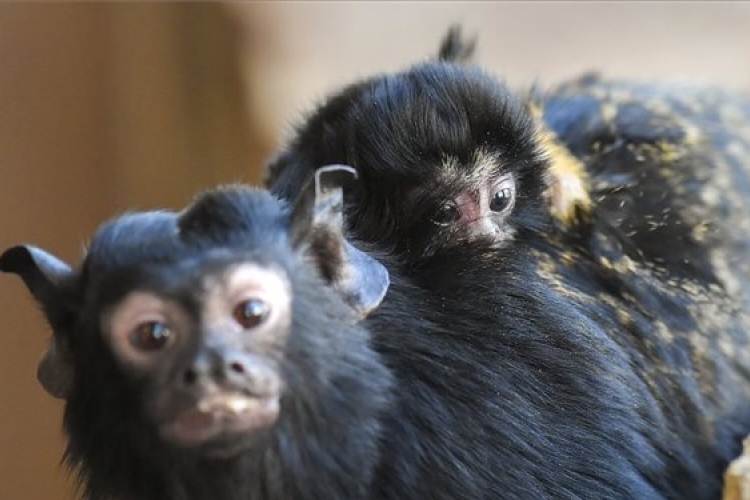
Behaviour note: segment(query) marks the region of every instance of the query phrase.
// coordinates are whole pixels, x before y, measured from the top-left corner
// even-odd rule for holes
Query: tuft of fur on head
[[[474,53],[476,45],[476,38],[466,41],[462,36],[462,31],[460,25],[453,25],[443,39],[440,46],[438,54],[438,59],[446,61],[464,63],[469,61],[472,57]]]

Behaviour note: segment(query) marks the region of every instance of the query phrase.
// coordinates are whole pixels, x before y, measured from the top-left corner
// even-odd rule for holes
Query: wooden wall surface
[[[220,4],[93,4],[16,3],[0,5],[0,249],[21,242],[33,242],[74,263],[80,256],[83,243],[100,222],[123,210],[183,206],[199,189],[221,182],[257,180],[261,159],[267,155],[269,147],[256,140],[247,122],[242,83],[237,63],[238,27]],[[0,500],[60,500],[73,498],[73,482],[59,465],[62,454],[61,403],[48,397],[36,383],[36,364],[49,333],[20,280],[2,275],[0,285]]]

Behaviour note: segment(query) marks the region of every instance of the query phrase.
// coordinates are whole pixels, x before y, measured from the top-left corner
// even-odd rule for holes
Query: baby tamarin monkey
[[[613,231],[629,257],[686,279],[694,277],[744,290],[742,284],[730,284],[738,274],[750,278],[745,249],[749,244],[746,215],[750,210],[747,166],[750,162],[750,99],[743,95],[706,87],[643,85],[588,75],[548,90],[514,93],[493,76],[469,62],[474,44],[463,41],[455,28],[443,42],[437,58],[402,71],[375,76],[344,88],[312,113],[269,167],[268,185],[272,191],[291,198],[318,166],[340,162],[357,168],[361,181],[347,196],[348,228],[361,238],[401,257],[409,268],[426,265],[424,259],[446,250],[479,245],[494,251],[512,248],[511,242],[542,233],[551,241]],[[590,241],[576,241],[576,245],[592,245]]]
[[[291,198],[317,166],[341,162],[356,167],[361,177],[361,189],[355,189],[350,196],[350,224],[358,235],[369,241],[375,241],[415,261],[446,245],[479,240],[493,247],[502,247],[520,230],[537,226],[541,221],[534,216],[532,206],[545,196],[553,197],[561,210],[568,211],[577,203],[586,203],[582,174],[573,160],[555,179],[545,179],[546,155],[542,138],[523,102],[494,78],[479,68],[464,64],[473,51],[473,45],[461,41],[458,30],[453,29],[443,43],[437,59],[400,73],[383,75],[349,86],[312,114],[286,149],[271,164],[268,182],[272,190]]]

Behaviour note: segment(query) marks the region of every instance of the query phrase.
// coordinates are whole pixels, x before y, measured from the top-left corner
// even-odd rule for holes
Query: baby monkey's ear
[[[532,94],[526,103],[526,107],[534,123],[536,136],[540,151],[547,162],[548,168],[546,175],[546,196],[552,217],[564,227],[569,226],[587,219],[591,209],[590,189],[588,175],[582,161],[573,155],[567,147],[561,143],[555,133],[547,128],[543,121],[543,111],[539,96],[532,90]]]
[[[476,39],[467,40],[463,39],[460,26],[453,24],[443,39],[438,52],[438,59],[451,62],[465,63],[470,61],[473,55],[476,44]]]
[[[356,248],[345,239],[344,232],[343,201],[343,187],[356,179],[357,175],[353,168],[341,165],[334,165],[318,168],[314,177],[299,194],[291,214],[291,243],[314,259],[322,275],[352,308],[359,317],[363,317],[378,306],[384,297],[389,285],[389,275],[384,266],[372,257]]]
[[[50,253],[30,245],[20,245],[8,249],[0,257],[0,271],[19,275],[42,308],[53,331],[53,335],[39,363],[37,372],[38,380],[46,392],[57,398],[67,398],[73,381],[74,367],[68,343],[67,331],[71,318],[71,310],[61,284],[74,273],[68,265]]]
[[[591,205],[587,172],[582,162],[577,158],[563,145],[559,142],[552,132],[542,130],[538,134],[541,147],[548,162],[547,179],[547,196],[551,213],[556,220],[565,226],[573,224],[586,218],[590,211]]]

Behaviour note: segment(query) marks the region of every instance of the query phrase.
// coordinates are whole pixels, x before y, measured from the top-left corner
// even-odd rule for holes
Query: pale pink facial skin
[[[505,208],[501,211],[494,211],[490,206],[493,196],[500,190],[504,188],[515,190],[514,181],[512,175],[502,176],[502,177],[494,183],[489,180],[477,189],[468,189],[460,193],[455,199],[456,205],[459,212],[459,216],[456,222],[460,226],[468,228],[469,235],[496,235],[501,236],[504,228],[502,223],[506,214],[513,210],[514,200]]]
[[[469,237],[488,236],[498,243],[512,237],[513,231],[505,222],[506,217],[512,210],[515,204],[516,188],[516,180],[511,172],[498,173],[498,159],[478,151],[475,156],[473,168],[469,171],[457,168],[457,160],[450,158],[446,158],[443,164],[442,179],[447,184],[457,184],[466,186],[452,201],[458,211],[456,219],[444,224],[453,227],[459,232]],[[507,189],[510,194],[509,203],[500,209],[493,209],[492,205],[493,197],[503,189]]]
[[[123,363],[139,371],[148,371],[160,360],[181,337],[188,328],[189,322],[189,317],[179,304],[148,291],[134,291],[129,294],[121,301],[104,321],[104,332],[110,332],[108,338],[116,355]],[[132,336],[139,326],[151,323],[162,323],[168,326],[171,332],[171,336],[164,347],[155,351],[146,351],[135,346],[132,341]]]
[[[238,354],[238,361],[229,363],[225,368],[249,383],[238,388],[222,378],[201,380],[200,391],[160,390],[149,410],[163,438],[178,446],[188,447],[197,446],[233,435],[242,435],[270,427],[278,417],[280,397],[283,389],[279,366],[291,321],[291,294],[289,282],[282,271],[248,263],[230,267],[219,274],[205,278],[200,286],[203,290],[199,324],[195,324],[193,317],[176,301],[149,291],[135,291],[126,296],[104,320],[104,329],[114,353],[125,369],[146,377],[153,377],[156,387],[169,387],[176,384],[167,379],[173,371],[168,368],[196,342],[196,335],[206,349],[227,349]],[[264,305],[264,313],[256,323],[248,324],[238,314],[239,308],[249,300]],[[143,329],[149,333],[152,323],[159,323],[157,333],[167,333],[156,349],[153,344],[142,345]]]

